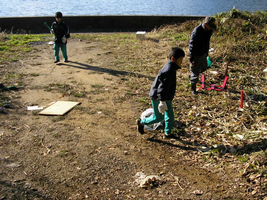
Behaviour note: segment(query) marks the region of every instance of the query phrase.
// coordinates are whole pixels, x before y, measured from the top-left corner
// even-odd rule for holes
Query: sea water
[[[57,0],[59,1],[51,0],[0,0],[0,17],[11,17],[46,16],[54,16],[55,12],[60,11],[66,16],[96,15],[212,15],[223,12],[227,12],[234,8],[239,10],[252,12],[257,11],[267,11],[267,0],[77,0],[73,1],[65,0]]]

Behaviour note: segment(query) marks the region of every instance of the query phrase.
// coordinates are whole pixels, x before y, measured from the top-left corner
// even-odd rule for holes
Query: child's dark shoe
[[[163,138],[163,139],[167,139],[176,138],[178,137],[173,134],[168,134],[164,133]]]
[[[136,120],[137,124],[137,129],[140,134],[144,134],[144,126],[141,122],[141,119],[138,119]]]

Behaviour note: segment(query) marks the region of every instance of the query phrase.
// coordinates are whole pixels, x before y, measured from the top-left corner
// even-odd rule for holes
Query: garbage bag
[[[159,122],[154,124],[147,125],[144,125],[144,128],[149,131],[152,131],[162,129],[164,128],[164,121]],[[141,120],[148,117],[152,116],[154,113],[153,108],[150,108],[146,109],[143,113],[142,112],[140,117],[141,119]]]

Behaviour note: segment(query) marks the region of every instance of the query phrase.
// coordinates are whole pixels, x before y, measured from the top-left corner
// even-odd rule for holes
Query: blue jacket
[[[69,28],[67,24],[62,20],[59,24],[57,21],[53,22],[51,27],[54,31],[54,42],[57,43],[62,43],[62,37],[64,36],[68,38],[69,36]]]
[[[190,62],[194,61],[194,57],[197,56],[208,55],[210,39],[212,34],[212,31],[209,31],[205,30],[204,25],[205,24],[200,24],[200,25],[196,27],[193,31],[191,35],[190,43],[189,44]]]
[[[175,94],[176,88],[176,71],[181,68],[175,63],[170,60],[164,65],[164,66],[159,73],[155,79],[152,85],[149,95],[150,99],[155,100],[165,101],[168,100],[173,100]]]

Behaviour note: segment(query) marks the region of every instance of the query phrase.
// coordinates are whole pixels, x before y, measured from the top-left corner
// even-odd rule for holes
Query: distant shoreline
[[[63,18],[70,27],[71,33],[94,32],[122,32],[145,31],[150,31],[157,27],[164,25],[171,24],[178,24],[190,20],[201,20],[206,16],[188,16],[158,15],[99,15],[95,16],[65,16]],[[47,33],[49,32],[47,28],[42,23],[46,22],[50,25],[55,20],[54,16],[41,16],[39,17],[0,17],[0,24],[1,32],[24,33],[36,34]]]

